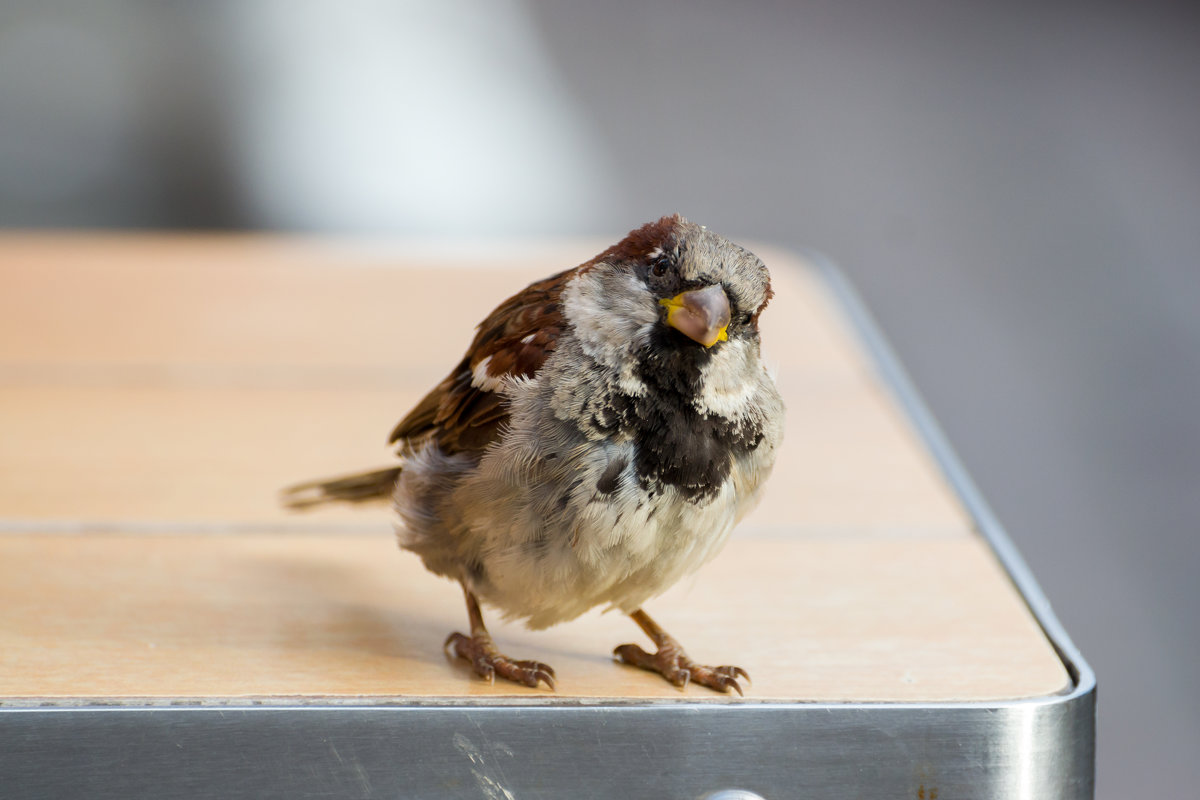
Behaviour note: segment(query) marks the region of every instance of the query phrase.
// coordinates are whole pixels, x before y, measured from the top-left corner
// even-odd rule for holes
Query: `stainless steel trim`
[[[256,705],[231,697],[221,705],[0,708],[0,795],[6,798],[369,797],[520,798],[699,798],[731,787],[769,798],[841,796],[932,798],[1092,798],[1093,792],[1096,681],[1092,672],[1057,621],[1033,577],[974,486],[848,283],[826,258],[809,254],[846,310],[880,370],[1059,653],[1074,682],[1069,691],[1053,696],[992,703],[889,704],[769,703],[446,703],[402,705],[368,698],[359,705]]]
[[[975,798],[1090,798],[1090,763],[1085,750],[1063,745],[1090,736],[1090,716],[1074,704],[1055,700],[1000,704],[996,707],[864,705],[676,705],[532,707],[218,708],[35,710],[0,711],[0,775],[6,798],[362,797],[529,798],[696,798],[731,785],[771,798],[821,796],[837,789],[839,796]]]

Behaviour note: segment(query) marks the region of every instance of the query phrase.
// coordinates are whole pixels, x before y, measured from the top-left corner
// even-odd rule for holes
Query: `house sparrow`
[[[554,685],[554,669],[540,662],[510,659],[496,648],[482,620],[480,600],[535,629],[547,628],[604,603],[629,615],[655,643],[655,653],[629,643],[615,649],[616,660],[659,673],[678,687],[693,681],[720,691],[742,691],[737,678],[749,676],[738,666],[699,666],[641,607],[717,554],[736,523],[756,504],[782,438],[783,403],[761,360],[758,321],[772,294],[768,270],[756,256],[678,215],[648,223],[588,262],[532,284],[504,302],[483,321],[463,361],[394,428],[389,441],[397,445],[400,465],[379,471],[299,485],[286,490],[289,505],[300,508],[332,500],[356,502],[390,496],[398,518],[399,544],[420,556],[428,570],[462,583],[470,622],[470,634],[452,633],[445,645],[489,682],[497,675],[529,686]]]

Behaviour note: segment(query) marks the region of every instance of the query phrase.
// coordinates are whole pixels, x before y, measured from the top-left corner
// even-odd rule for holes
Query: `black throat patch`
[[[649,390],[643,396],[613,395],[616,428],[636,441],[635,468],[640,484],[651,491],[663,486],[673,486],[691,502],[702,503],[715,497],[731,471],[733,459],[757,448],[763,437],[762,424],[753,418],[731,419],[717,415],[699,413],[691,403],[700,388],[702,371],[714,352],[699,346],[668,329],[656,333],[647,347],[639,353],[636,373]]]

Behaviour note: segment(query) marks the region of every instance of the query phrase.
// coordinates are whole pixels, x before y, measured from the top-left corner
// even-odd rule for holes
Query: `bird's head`
[[[629,353],[649,346],[679,352],[690,361],[707,359],[733,343],[750,344],[757,352],[759,316],[772,296],[769,274],[761,259],[739,246],[677,215],[665,217],[631,232],[626,238],[580,268],[566,295],[564,309],[589,353],[602,362],[613,363],[619,352]]]

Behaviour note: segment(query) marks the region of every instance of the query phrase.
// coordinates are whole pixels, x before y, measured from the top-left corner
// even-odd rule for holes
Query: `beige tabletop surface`
[[[763,248],[777,295],[762,320],[764,351],[787,403],[787,438],[763,502],[713,562],[645,607],[699,662],[740,664],[754,676],[743,700],[692,686],[680,691],[652,674],[613,663],[612,647],[644,639],[630,619],[596,610],[575,621],[534,633],[484,612],[496,640],[509,655],[549,662],[558,670],[558,692],[483,681],[440,649],[446,635],[467,625],[460,590],[394,546],[387,507],[325,508],[297,515],[279,507],[278,489],[299,480],[389,464],[386,436],[399,418],[460,359],[477,321],[526,283],[588,259],[605,243],[582,241],[460,245],[254,235],[0,234],[0,624],[0,704],[119,702],[271,703],[509,701],[906,702],[979,701],[1045,696],[1067,689],[1069,676],[1026,606],[863,352],[817,272],[796,256]]]

